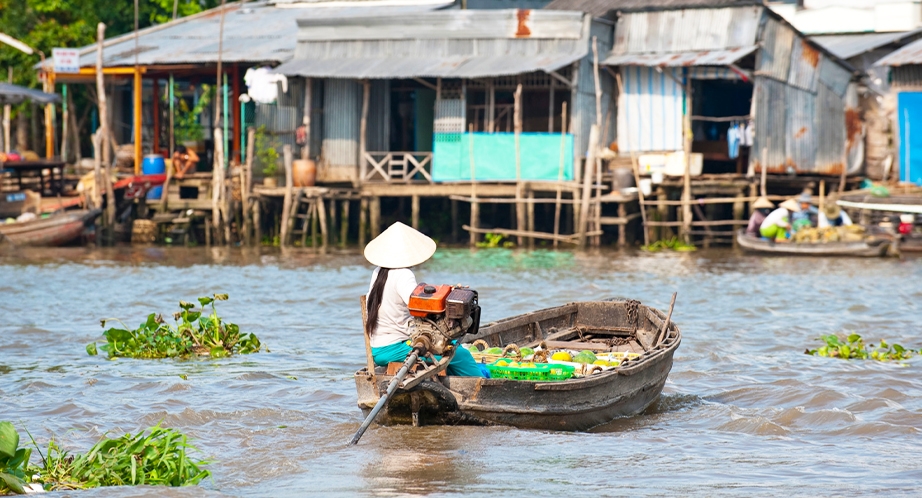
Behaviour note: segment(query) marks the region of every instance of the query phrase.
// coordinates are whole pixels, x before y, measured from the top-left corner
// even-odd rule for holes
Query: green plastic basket
[[[492,378],[499,378],[513,380],[536,381],[558,381],[567,380],[574,376],[574,366],[555,364],[538,364],[534,367],[497,366],[495,362],[487,366]]]

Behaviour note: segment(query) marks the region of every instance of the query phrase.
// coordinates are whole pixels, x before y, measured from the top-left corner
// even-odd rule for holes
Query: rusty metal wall
[[[327,79],[324,85],[322,160],[324,166],[340,171],[329,172],[337,177],[346,177],[350,169],[353,176],[358,163],[358,140],[361,109],[362,87],[358,82],[352,80],[336,79]]]
[[[785,155],[785,167],[792,167],[797,171],[810,171],[815,164],[816,154],[816,133],[814,129],[816,112],[816,95],[795,87],[787,86],[783,88],[785,96],[784,100],[786,113],[785,141],[784,145]]]
[[[846,123],[844,102],[840,96],[832,89],[823,84],[819,84],[817,95],[817,112],[816,116],[817,144],[816,163],[822,167],[821,172],[837,174],[841,172],[841,168],[845,163]]]
[[[787,80],[790,85],[815,93],[818,79],[820,62],[824,56],[804,39],[799,37],[793,42],[790,60],[790,70]]]

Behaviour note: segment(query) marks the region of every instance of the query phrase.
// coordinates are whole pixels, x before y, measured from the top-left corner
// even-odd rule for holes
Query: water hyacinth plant
[[[0,495],[12,493],[25,493],[25,487],[30,480],[28,466],[32,450],[18,447],[20,438],[12,423],[5,421],[0,421]]]
[[[223,320],[218,316],[215,305],[217,301],[228,301],[228,294],[214,294],[213,297],[201,297],[197,299],[203,310],[195,310],[195,304],[183,301],[179,303],[181,310],[173,314],[175,325],[166,324],[161,316],[153,313],[133,331],[118,319],[103,319],[100,324],[105,328],[108,322],[115,321],[123,326],[119,328],[108,328],[103,334],[107,342],[98,347],[95,342],[90,344],[86,348],[88,354],[95,355],[101,350],[107,353],[110,358],[123,357],[146,359],[171,358],[184,358],[196,355],[207,355],[213,358],[223,357],[233,354],[246,354],[259,352],[262,346],[258,338],[252,333],[241,333],[237,325]],[[210,313],[204,313],[209,305]]]
[[[101,440],[86,453],[72,455],[60,448],[54,441],[50,442],[44,468],[39,474],[47,490],[81,489],[108,486],[140,485],[184,486],[197,484],[210,475],[210,471],[200,468],[209,462],[192,460],[187,453],[196,449],[188,443],[186,436],[171,428],[163,428],[158,425],[135,434],[127,434],[118,438]]]
[[[908,349],[898,344],[889,344],[882,339],[878,346],[870,350],[859,334],[853,333],[846,337],[844,341],[834,334],[825,335],[817,339],[825,342],[825,346],[815,349],[806,349],[805,354],[824,357],[831,357],[843,359],[869,359],[878,361],[905,360],[921,352],[914,350]]]

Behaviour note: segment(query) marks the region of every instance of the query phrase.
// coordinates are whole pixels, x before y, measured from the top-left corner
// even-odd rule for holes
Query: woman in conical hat
[[[791,234],[791,213],[795,213],[800,211],[800,206],[796,200],[792,199],[787,199],[779,205],[779,207],[767,215],[760,227],[760,233],[762,237],[777,242],[787,242]]]
[[[774,204],[765,197],[760,197],[752,204],[752,209],[753,211],[746,230],[746,234],[756,238],[760,237],[760,233],[759,231],[762,223],[770,212],[774,209]]]
[[[376,266],[372,276],[366,303],[367,311],[366,332],[369,336],[375,365],[384,366],[391,362],[404,362],[412,349],[408,343],[412,321],[408,306],[410,297],[418,284],[414,273],[410,268],[429,260],[436,251],[436,244],[431,238],[400,222],[396,222],[367,244],[364,250],[365,259]],[[464,376],[484,376],[483,372],[468,351],[459,347],[447,369],[449,375]]]

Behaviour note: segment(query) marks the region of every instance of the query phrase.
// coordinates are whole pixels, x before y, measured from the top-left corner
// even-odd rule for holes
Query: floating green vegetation
[[[101,440],[85,454],[71,454],[60,448],[54,440],[49,442],[47,456],[42,455],[42,466],[29,465],[30,449],[18,448],[19,436],[10,422],[0,422],[0,494],[25,493],[29,484],[36,483],[47,491],[82,489],[109,486],[140,485],[183,486],[198,484],[201,480],[211,475],[209,471],[201,468],[209,462],[193,460],[187,453],[197,450],[188,443],[187,437],[174,429],[155,426],[133,435],[127,434],[119,438]],[[10,458],[7,453],[15,455]]]
[[[216,312],[215,302],[228,300],[228,294],[214,294],[213,297],[201,297],[197,299],[203,308],[200,312],[193,310],[195,304],[183,301],[178,304],[182,310],[173,314],[176,325],[165,324],[161,315],[149,314],[147,320],[136,329],[132,330],[118,319],[105,319],[100,322],[104,329],[109,321],[117,321],[124,328],[108,328],[103,334],[107,341],[98,348],[107,353],[110,358],[125,357],[144,359],[175,358],[185,358],[195,355],[210,356],[214,358],[224,357],[232,354],[246,354],[259,352],[262,346],[258,338],[253,334],[241,333],[238,326],[232,323],[223,321]],[[95,342],[87,345],[86,350],[89,355],[96,355],[99,351]],[[212,309],[209,315],[203,315],[208,305]]]
[[[834,334],[827,335],[817,338],[826,344],[818,349],[806,349],[805,354],[824,357],[831,357],[843,359],[869,359],[879,361],[896,361],[908,359],[917,354],[922,354],[918,351],[905,348],[898,344],[889,344],[882,339],[878,346],[870,348],[864,344],[862,337],[858,334],[853,333],[846,337],[844,341]]]
[[[21,494],[25,493],[25,487],[30,480],[28,467],[32,450],[19,447],[19,435],[12,423],[3,420],[0,424],[0,494],[17,493]]]
[[[484,236],[484,240],[476,243],[477,248],[511,248],[516,246],[512,241],[504,241],[505,236],[501,234],[487,233]]]
[[[673,238],[659,240],[652,243],[641,247],[642,250],[650,252],[658,252],[665,249],[680,252],[689,252],[694,251],[697,249],[694,245],[686,243],[677,237],[671,237]]]

